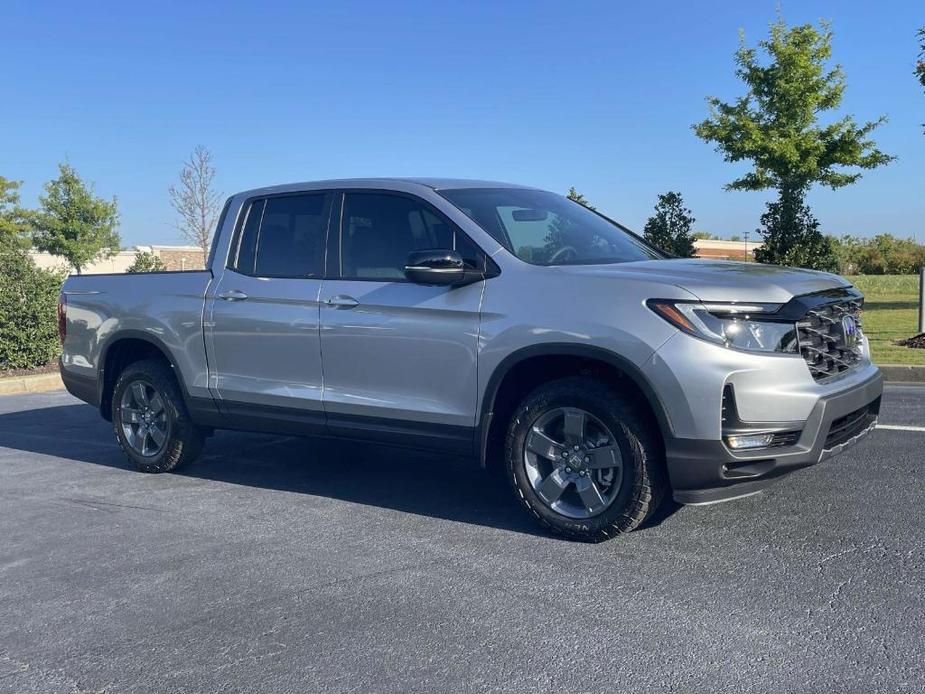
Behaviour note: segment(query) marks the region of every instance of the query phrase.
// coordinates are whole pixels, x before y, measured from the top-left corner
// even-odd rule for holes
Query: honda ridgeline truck
[[[597,541],[636,528],[668,494],[682,504],[710,503],[753,494],[783,475],[835,456],[872,430],[879,411],[883,382],[860,327],[862,296],[849,282],[833,274],[757,264],[667,257],[620,225],[559,195],[523,186],[464,180],[361,179],[277,186],[236,194],[224,205],[205,270],[143,274],[72,276],[64,283],[59,310],[62,377],[70,393],[100,409],[128,458],[144,472],[169,472],[194,459],[213,430],[226,429],[351,438],[432,450],[435,457],[466,455],[503,470],[520,502],[541,524],[570,538]]]

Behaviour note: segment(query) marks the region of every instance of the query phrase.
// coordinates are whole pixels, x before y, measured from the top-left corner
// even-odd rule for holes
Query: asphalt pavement
[[[63,393],[0,397],[0,692],[38,692],[507,692],[925,692],[925,429],[925,392],[925,386],[888,386],[880,422],[906,429],[880,429],[849,453],[786,478],[760,495],[720,505],[669,509],[648,527],[609,542],[591,546],[552,538],[537,530],[504,485],[463,461],[375,446],[222,432],[208,442],[202,459],[178,474],[144,475],[130,467],[98,412]]]

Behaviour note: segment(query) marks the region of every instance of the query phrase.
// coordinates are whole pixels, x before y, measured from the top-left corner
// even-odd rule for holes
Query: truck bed
[[[204,300],[213,275],[209,270],[191,271],[93,275],[72,275],[65,281],[62,292],[67,300],[67,332],[61,360],[62,377],[74,381],[96,381],[102,358],[114,339],[139,339],[151,342],[170,354],[189,395],[196,397],[208,397],[207,372],[203,326]]]

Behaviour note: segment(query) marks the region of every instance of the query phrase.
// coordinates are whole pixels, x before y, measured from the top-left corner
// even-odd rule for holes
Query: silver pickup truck
[[[243,192],[227,200],[204,271],[69,277],[63,288],[58,318],[62,342],[61,372],[68,390],[112,420],[117,441],[138,469],[164,473],[194,459],[215,428],[353,438],[434,450],[434,457],[466,455],[505,472],[519,501],[546,527],[573,539],[598,541],[640,525],[668,493],[679,503],[710,503],[755,493],[780,476],[838,454],[874,428],[883,384],[860,327],[861,294],[844,279],[830,274],[757,264],[669,258],[614,222],[561,196],[527,187],[467,180],[365,179],[285,185]]]

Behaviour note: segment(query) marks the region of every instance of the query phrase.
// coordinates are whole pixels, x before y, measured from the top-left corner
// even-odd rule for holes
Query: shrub
[[[126,270],[127,273],[135,273],[158,272],[166,271],[166,266],[159,256],[153,254],[148,252],[139,252],[136,256],[133,262]]]
[[[57,301],[63,279],[63,275],[37,268],[25,250],[5,249],[0,252],[0,370],[33,368],[50,363],[59,353],[56,312]]]
[[[911,238],[902,239],[889,234],[881,234],[869,239],[862,239],[850,236],[844,236],[839,239],[830,237],[835,245],[839,263],[840,274],[889,275],[915,274],[925,263],[925,247]]]

